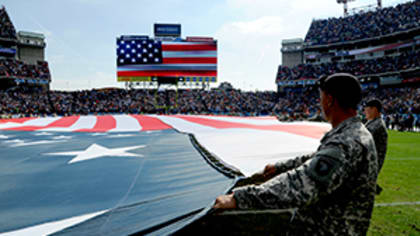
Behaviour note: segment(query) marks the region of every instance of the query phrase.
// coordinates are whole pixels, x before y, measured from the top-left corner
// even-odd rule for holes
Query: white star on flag
[[[0,139],[8,139],[8,136],[2,135],[0,135]]]
[[[43,154],[46,155],[76,155],[76,157],[69,161],[68,164],[75,163],[75,162],[84,161],[92,159],[100,158],[108,156],[134,157],[142,157],[144,156],[140,154],[136,154],[127,152],[127,151],[145,147],[145,145],[133,146],[129,147],[117,148],[111,149],[94,143],[94,144],[90,145],[86,150],[82,151],[67,152],[49,153]]]

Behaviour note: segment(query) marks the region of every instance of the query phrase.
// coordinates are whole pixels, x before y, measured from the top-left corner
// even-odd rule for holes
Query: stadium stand
[[[346,17],[334,18],[319,20],[314,20],[311,25],[305,39],[305,43],[312,45],[320,45],[352,41],[356,40],[365,39],[392,34],[418,28],[420,27],[420,0],[415,0],[415,1],[397,5],[396,7],[390,7],[379,9],[374,12],[361,13]]]
[[[267,115],[273,115],[284,121],[307,120],[322,120],[319,105],[319,94],[317,87],[309,87],[289,89],[279,94],[275,92],[246,92],[234,89],[226,90],[221,89],[205,90],[181,90],[177,93],[173,90],[160,91],[143,89],[133,89],[129,90],[121,89],[90,90],[69,92],[61,91],[44,91],[37,88],[20,87],[0,92],[0,116],[4,118],[17,117],[44,116],[52,116],[118,114],[205,114],[246,116]],[[364,96],[366,101],[373,96],[383,101],[384,117],[388,127],[403,130],[411,130],[415,128],[420,128],[420,91],[420,86],[413,87],[370,89],[364,89]],[[362,107],[359,114],[363,118]]]
[[[31,63],[25,62],[26,57],[19,53],[21,49],[31,47],[32,41],[24,42],[19,38],[14,26],[4,6],[0,10],[0,87],[7,88],[14,86],[17,84],[25,83],[31,86],[43,84],[48,84],[51,80],[51,76],[48,63],[42,59]],[[35,45],[43,54],[43,49],[45,46]]]
[[[352,60],[344,62],[334,62],[318,64],[301,64],[292,68],[279,66],[277,77],[277,82],[281,80],[287,80],[310,79],[318,78],[322,75],[344,72],[351,73],[357,76],[370,75],[375,75],[390,72],[397,72],[412,69],[420,69],[420,50],[415,50],[413,51],[404,52],[397,56],[382,57],[373,59],[363,60]]]
[[[0,59],[0,75],[9,78],[17,78],[40,79],[46,79],[50,80],[50,74],[48,64],[46,61],[38,61],[38,64],[36,65],[27,64],[21,61],[9,58],[5,59]]]
[[[12,39],[16,40],[17,39],[15,27],[14,27],[12,22],[11,22],[10,18],[5,9],[4,6],[0,9],[0,36],[1,38]]]
[[[366,99],[373,97],[381,99],[384,104],[384,118],[388,127],[401,130],[411,130],[420,126],[420,109],[418,100],[420,89],[420,0],[415,0],[394,6],[337,18],[331,18],[313,21],[303,42],[292,53],[285,43],[282,49],[284,64],[288,66],[279,65],[276,77],[279,94],[279,99],[274,111],[282,120],[295,119],[320,118],[319,109],[316,104],[316,100],[307,98],[318,95],[310,92],[309,88],[315,86],[315,80],[321,76],[341,72],[352,73],[358,77],[364,89],[364,95]],[[308,116],[301,109],[306,107],[300,104],[306,104]],[[298,55],[301,61],[295,61]],[[361,110],[359,115],[363,118]],[[288,103],[295,106],[290,107]]]

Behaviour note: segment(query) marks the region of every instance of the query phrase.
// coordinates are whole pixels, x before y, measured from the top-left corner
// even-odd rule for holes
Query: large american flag
[[[206,77],[217,77],[217,41],[205,42],[167,41],[160,41],[148,38],[127,40],[123,38],[117,38],[117,76],[120,77]]]
[[[0,122],[0,235],[128,235],[136,233],[140,235],[167,235],[175,233],[202,215],[207,213],[217,196],[226,192],[236,180],[224,174],[204,153],[203,148],[227,167],[238,170],[247,176],[262,170],[267,163],[287,160],[298,155],[314,151],[319,144],[319,140],[330,127],[328,124],[309,122],[280,123],[276,117],[246,117],[167,115],[107,115],[103,116],[80,116],[7,119]]]

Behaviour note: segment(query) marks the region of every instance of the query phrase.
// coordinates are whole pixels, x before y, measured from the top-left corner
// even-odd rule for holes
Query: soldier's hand
[[[264,171],[263,170],[263,175],[264,177],[269,179],[270,178],[274,177],[276,174],[276,169],[275,165],[271,164],[267,164],[269,165],[266,165]]]
[[[222,195],[216,198],[216,201],[214,206],[213,207],[213,208],[220,209],[232,209],[236,208],[236,201],[234,197],[233,196],[233,192],[232,194],[226,195]]]

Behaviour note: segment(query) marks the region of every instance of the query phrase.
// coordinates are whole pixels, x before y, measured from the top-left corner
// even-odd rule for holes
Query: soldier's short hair
[[[328,76],[323,76],[318,80],[319,88],[326,93],[337,99],[339,105],[343,108],[349,108],[356,109],[362,98],[362,93],[361,86],[357,78],[351,74],[345,73],[338,73]]]
[[[381,113],[382,108],[382,104],[380,100],[376,99],[373,99],[369,100],[367,103],[366,101],[365,107],[376,107],[379,113],[380,111]]]

